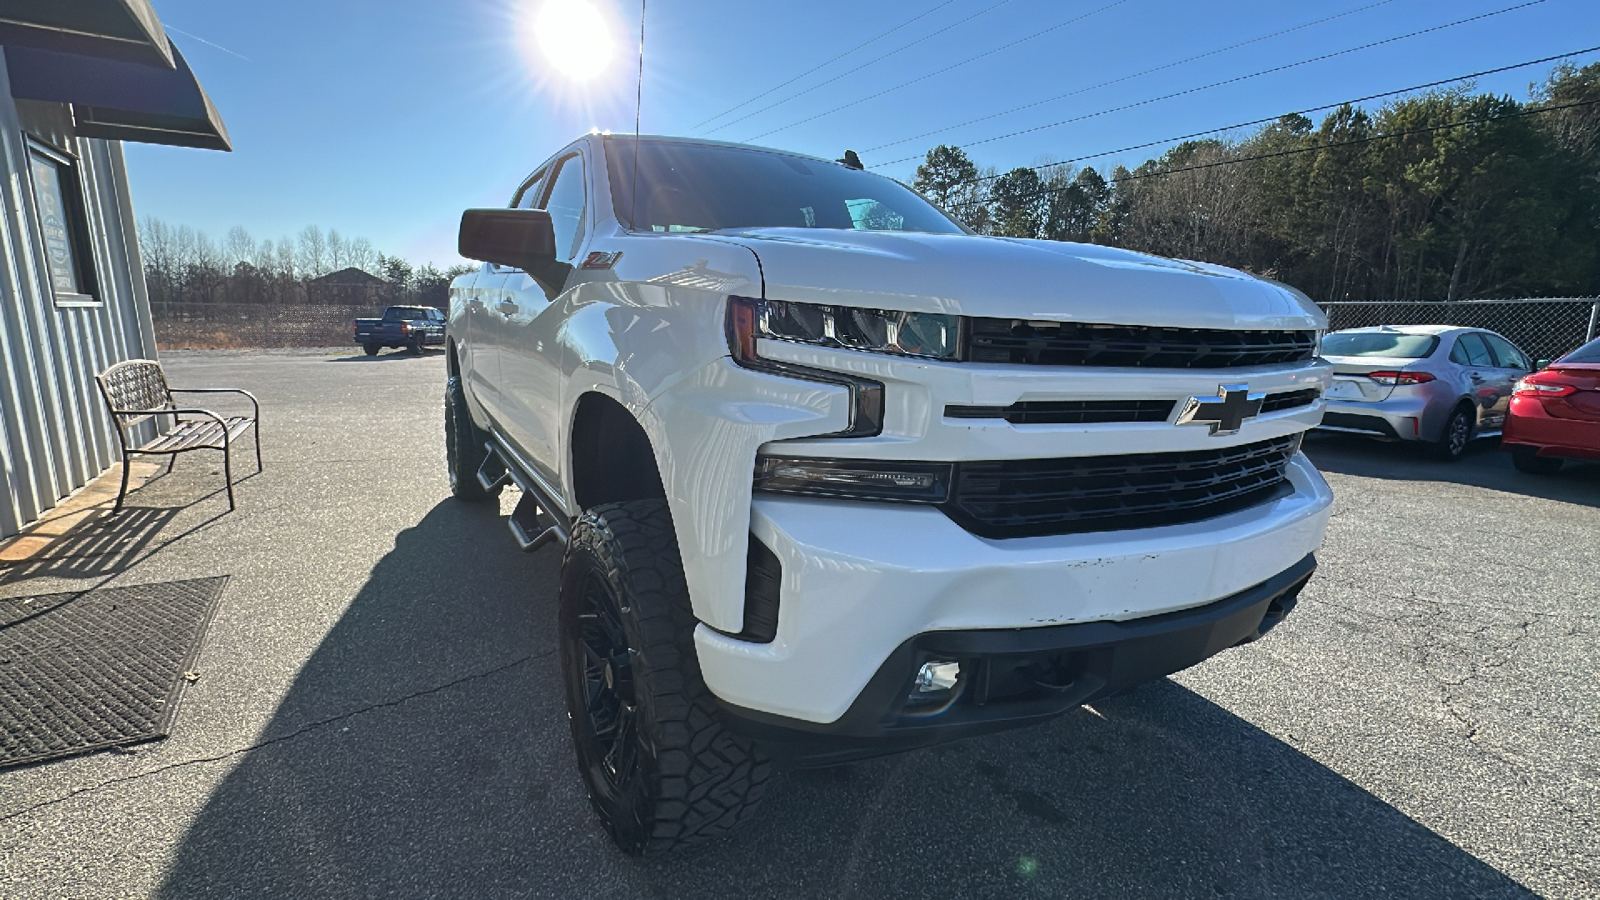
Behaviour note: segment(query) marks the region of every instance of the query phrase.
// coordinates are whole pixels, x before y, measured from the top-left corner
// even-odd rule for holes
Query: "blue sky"
[[[972,142],[1148,99],[1516,5],[1527,0],[1333,0],[1316,3],[1154,0],[808,0],[801,4],[738,0],[649,0],[641,124],[646,133],[699,134],[835,157],[852,147],[870,167],[947,142],[966,146],[978,165],[1005,168],[1080,156],[1600,45],[1600,2],[1550,0],[1459,26],[1220,87],[975,146]],[[129,144],[127,150],[137,212],[221,236],[236,224],[262,239],[290,236],[309,223],[370,239],[378,249],[418,262],[453,263],[458,214],[465,207],[503,204],[519,179],[561,145],[592,128],[632,132],[640,3],[635,0],[589,0],[605,21],[613,52],[604,72],[581,84],[558,72],[527,36],[547,0],[284,0],[272,3],[155,0],[156,9],[227,122],[236,151],[228,153]],[[1084,89],[1352,9],[1342,18],[1107,86]],[[1547,66],[1482,78],[1479,89],[1523,98]],[[923,13],[915,22],[710,124],[701,123]],[[1076,95],[963,127],[948,126],[1070,92]],[[1160,147],[1096,160],[1097,168],[1140,162]],[[877,170],[909,182],[916,163],[903,161]],[[956,63],[1041,32],[1045,33],[961,66]],[[936,134],[866,152],[927,131]],[[862,100],[919,77],[915,84]]]

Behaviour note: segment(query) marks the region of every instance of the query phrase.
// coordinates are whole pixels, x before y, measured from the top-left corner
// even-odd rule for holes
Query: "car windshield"
[[[1321,352],[1323,356],[1405,358],[1418,359],[1428,357],[1438,345],[1440,339],[1436,335],[1393,332],[1336,332],[1324,336]]]
[[[889,178],[835,164],[773,151],[668,141],[638,141],[638,180],[634,179],[635,140],[614,138],[605,144],[614,207],[618,220],[639,231],[672,232],[767,227],[793,227],[960,234],[964,229],[915,193]],[[638,188],[638,204],[632,202],[635,182]]]
[[[1600,338],[1595,339],[1559,359],[1559,363],[1600,363]]]

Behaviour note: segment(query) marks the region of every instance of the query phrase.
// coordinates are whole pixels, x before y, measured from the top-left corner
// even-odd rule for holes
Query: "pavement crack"
[[[66,794],[36,803],[0,817],[0,822],[5,822],[101,789],[135,781],[154,775],[191,766],[216,762],[296,739],[308,734],[371,712],[394,707],[470,683],[498,675],[533,661],[546,658],[556,652],[552,649],[539,654],[530,654],[499,666],[395,698],[375,703],[302,725],[290,732],[265,739],[253,744],[214,755],[180,760],[130,775],[121,776],[74,789]]]

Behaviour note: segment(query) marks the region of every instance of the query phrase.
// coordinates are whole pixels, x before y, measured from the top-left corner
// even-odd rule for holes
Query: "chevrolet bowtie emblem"
[[[1259,415],[1265,397],[1265,393],[1250,393],[1247,385],[1220,385],[1217,397],[1191,397],[1185,403],[1176,420],[1176,425],[1210,425],[1210,435],[1230,435],[1239,432],[1244,421]]]

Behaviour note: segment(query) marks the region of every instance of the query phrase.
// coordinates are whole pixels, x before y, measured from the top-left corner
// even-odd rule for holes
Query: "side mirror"
[[[556,261],[555,239],[550,214],[544,210],[496,208],[465,209],[462,217],[458,241],[458,251],[463,257],[533,272],[540,271]]]
[[[1550,359],[1540,359],[1534,362],[1534,370],[1536,371],[1544,369],[1550,365],[1551,361]]]

